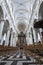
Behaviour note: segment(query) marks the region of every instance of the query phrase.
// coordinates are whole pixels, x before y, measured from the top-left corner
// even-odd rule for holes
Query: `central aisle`
[[[24,51],[20,50],[19,51],[18,50],[16,54],[13,54],[5,56],[0,56],[0,65],[37,65],[32,63],[35,63],[36,60],[31,57],[26,55]],[[36,64],[39,65],[41,64]]]

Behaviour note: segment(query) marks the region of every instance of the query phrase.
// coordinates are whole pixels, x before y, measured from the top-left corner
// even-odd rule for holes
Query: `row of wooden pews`
[[[18,49],[17,47],[13,47],[5,46],[0,45],[0,55],[4,55],[16,53]]]
[[[25,50],[26,54],[32,56],[32,57],[37,59],[39,63],[40,62],[43,62],[43,44],[39,45],[41,44],[37,45],[30,45],[26,47],[25,46]]]

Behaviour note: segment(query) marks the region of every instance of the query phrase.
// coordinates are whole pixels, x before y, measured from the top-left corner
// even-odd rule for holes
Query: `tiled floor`
[[[4,56],[0,56],[0,65],[39,65],[41,64],[35,64],[36,60],[36,59],[31,58],[33,57],[27,56],[26,55],[24,52],[20,51],[19,51],[15,54]],[[41,65],[42,65],[43,65],[42,63]]]

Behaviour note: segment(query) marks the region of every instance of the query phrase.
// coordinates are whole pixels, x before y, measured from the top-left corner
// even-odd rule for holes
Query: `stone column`
[[[16,37],[15,35],[16,35],[14,31],[13,33],[13,37],[12,46],[15,47],[16,47],[16,40],[17,42]]]
[[[34,32],[33,29],[34,28],[31,28],[31,32],[33,44],[34,44],[34,33],[32,32]]]
[[[33,27],[33,32],[34,38],[34,42],[36,42],[36,36],[34,28]]]
[[[34,27],[33,29],[33,33],[34,39],[34,43],[36,43],[38,39],[38,35],[36,30],[35,29]]]
[[[8,46],[9,42],[10,30],[10,28],[9,28],[6,35],[6,39],[5,46]]]
[[[5,45],[6,34],[4,34],[3,38],[2,36],[1,45],[5,46],[3,45]]]
[[[27,45],[29,45],[29,33],[27,33],[26,36]]]
[[[12,46],[15,47],[15,42],[16,42],[15,38],[13,38],[13,42]]]
[[[38,42],[38,31],[37,33],[38,28],[37,31],[35,28],[35,32],[36,42]]]
[[[33,44],[33,40],[32,40],[32,33],[31,32],[29,32],[29,44]],[[31,30],[30,30],[31,31]]]
[[[13,46],[13,30],[11,33],[11,37],[10,46]]]
[[[11,44],[11,41],[12,29],[10,29],[9,40],[8,46],[12,45]]]
[[[13,40],[13,44],[15,48],[16,46],[17,40],[18,40],[16,36],[15,36]],[[16,35],[16,34],[15,33],[15,35]]]
[[[2,45],[5,46],[6,34],[7,33],[5,33],[2,39]]]
[[[43,43],[43,28],[41,33],[42,35],[42,45]]]
[[[40,37],[40,39],[42,45],[42,30],[41,27],[39,31]]]
[[[2,39],[2,34],[4,23],[4,21],[1,21],[0,24],[0,43]]]

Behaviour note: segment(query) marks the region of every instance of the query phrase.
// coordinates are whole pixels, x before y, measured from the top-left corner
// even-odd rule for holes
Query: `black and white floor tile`
[[[36,63],[36,59],[31,58],[33,57],[27,56],[26,55],[24,52],[19,51],[15,54],[4,56],[0,56],[0,65],[39,65],[41,64],[36,64],[35,61]],[[41,65],[42,65],[43,65],[42,63]]]

